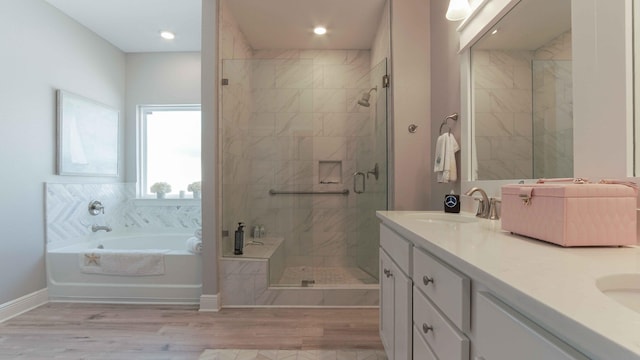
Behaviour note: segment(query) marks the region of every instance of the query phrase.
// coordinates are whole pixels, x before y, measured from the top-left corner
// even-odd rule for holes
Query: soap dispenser
[[[238,223],[238,228],[235,232],[234,249],[234,254],[237,255],[242,255],[243,253],[244,241],[244,225],[243,221]]]

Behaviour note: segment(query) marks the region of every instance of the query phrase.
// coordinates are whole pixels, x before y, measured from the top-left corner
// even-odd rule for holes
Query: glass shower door
[[[357,193],[355,199],[356,215],[356,258],[358,267],[370,275],[377,284],[379,267],[378,255],[379,233],[379,223],[375,215],[376,210],[386,210],[388,206],[387,199],[388,168],[387,143],[387,88],[383,82],[387,74],[386,59],[372,68],[370,75],[371,89],[364,93],[360,100],[367,100],[366,94],[372,93],[368,101],[358,101],[358,104],[368,111],[370,115],[370,123],[358,139],[355,155],[356,170],[353,181],[353,191]]]

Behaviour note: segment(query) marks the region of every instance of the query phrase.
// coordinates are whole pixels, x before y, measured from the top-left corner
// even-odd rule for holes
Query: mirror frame
[[[587,178],[596,181],[603,178],[623,178],[633,177],[634,154],[633,89],[633,51],[632,0],[609,2],[598,0],[572,0],[572,22],[574,65],[574,119],[580,119],[574,123],[574,176]],[[473,6],[472,12],[457,29],[460,37],[461,105],[461,192],[473,186],[483,187],[490,196],[500,196],[500,186],[522,180],[533,183],[533,179],[471,181],[471,156],[470,137],[472,125],[470,121],[472,96],[470,85],[470,47],[521,0],[485,0]],[[473,202],[461,202],[469,204],[473,207]]]

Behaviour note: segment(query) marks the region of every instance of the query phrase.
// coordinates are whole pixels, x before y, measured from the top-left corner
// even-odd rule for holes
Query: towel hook
[[[439,134],[442,134],[442,129],[446,124],[449,129],[449,133],[451,133],[451,128],[448,124],[448,120],[452,120],[457,121],[459,116],[458,113],[453,113],[444,118],[439,130]]]

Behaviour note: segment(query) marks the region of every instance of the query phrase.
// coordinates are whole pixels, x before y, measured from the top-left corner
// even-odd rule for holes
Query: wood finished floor
[[[316,309],[282,308],[224,309],[217,313],[200,312],[193,306],[126,305],[51,303],[35,309],[0,324],[0,359],[197,359],[205,349],[383,349],[378,334],[378,309]]]

